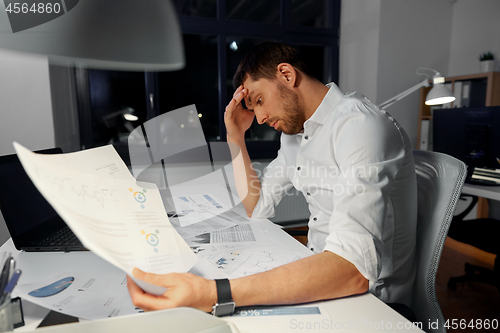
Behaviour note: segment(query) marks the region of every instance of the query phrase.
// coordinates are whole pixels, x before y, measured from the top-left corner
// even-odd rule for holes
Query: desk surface
[[[294,306],[277,307],[274,309],[296,309],[277,315],[262,315],[256,316],[257,312],[248,312],[244,315],[225,317],[224,320],[231,322],[237,327],[240,332],[254,332],[258,330],[262,332],[293,332],[304,329],[310,332],[336,330],[355,330],[360,332],[378,330],[405,329],[409,328],[420,331],[404,318],[373,295],[367,293],[362,295],[340,299]],[[24,270],[21,283],[27,283],[63,266],[66,271],[78,266],[81,270],[83,261],[88,264],[97,265],[112,272],[118,269],[89,252],[61,253],[24,253],[15,253],[18,258],[18,267]],[[275,226],[269,220],[261,223],[269,223],[268,233],[270,237],[282,246],[282,248],[307,253],[308,249],[280,229]],[[29,331],[35,329],[46,314],[49,311],[33,304],[26,304],[24,309],[27,325],[15,331]],[[0,251],[16,251],[10,239],[1,247]],[[319,313],[310,312],[311,309],[319,309]],[[168,322],[164,322],[164,327],[168,327]],[[113,322],[120,318],[114,317]],[[147,329],[147,323],[143,328]]]
[[[467,194],[476,195],[476,196],[494,200],[500,201],[500,186],[493,186],[473,185],[465,183],[463,187],[462,192],[462,193]]]

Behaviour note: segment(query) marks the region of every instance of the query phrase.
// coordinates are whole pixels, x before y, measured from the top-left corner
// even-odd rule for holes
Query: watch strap
[[[218,303],[225,303],[232,302],[232,296],[231,292],[230,283],[228,279],[215,279],[217,292]]]

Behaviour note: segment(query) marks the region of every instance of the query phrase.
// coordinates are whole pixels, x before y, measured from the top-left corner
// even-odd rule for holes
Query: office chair
[[[441,153],[422,151],[413,151],[416,172],[418,192],[417,245],[417,271],[413,291],[411,308],[418,320],[426,326],[429,321],[432,323],[438,321],[438,329],[427,327],[427,332],[446,332],[443,315],[439,306],[435,289],[436,275],[443,247],[454,212],[459,199],[462,187],[466,177],[466,167],[464,163],[450,156]]]
[[[497,236],[500,235],[500,221],[492,218],[483,218],[468,220],[463,220],[476,204],[478,200],[477,196],[462,193],[462,197],[471,197],[472,200],[468,207],[461,213],[453,217],[448,236],[460,242],[468,244],[490,253],[496,254],[496,256],[493,270],[488,269],[483,267],[465,263],[465,275],[458,277],[451,277],[448,282],[448,289],[457,290],[457,283],[476,282],[480,282],[496,286],[500,293],[500,261],[499,257],[500,249],[500,243]]]

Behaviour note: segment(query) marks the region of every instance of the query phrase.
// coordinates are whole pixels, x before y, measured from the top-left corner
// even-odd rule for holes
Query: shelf
[[[457,76],[453,77],[445,78],[445,83],[450,83],[454,81],[460,81],[478,79],[485,78],[489,78],[495,75],[496,74],[500,74],[500,72],[487,72],[485,73],[481,73],[466,75]]]
[[[481,73],[451,77],[445,78],[445,83],[452,83],[452,89],[454,89],[456,82],[472,81],[476,80],[487,79],[487,84],[484,105],[487,106],[500,106],[500,72],[488,72],[486,73]],[[420,146],[421,126],[422,120],[432,120],[432,115],[431,108],[425,104],[425,98],[432,87],[422,87],[420,95],[419,116],[418,121],[417,144],[417,150]],[[478,212],[477,217],[479,218],[488,216],[488,207],[487,200],[481,197],[478,206]]]

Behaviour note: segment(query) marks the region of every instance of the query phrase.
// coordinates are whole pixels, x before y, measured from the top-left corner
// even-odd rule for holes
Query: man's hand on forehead
[[[228,139],[228,143],[231,138],[234,141],[244,141],[244,133],[249,129],[253,122],[255,116],[253,112],[245,109],[243,102],[248,93],[248,89],[244,88],[241,84],[235,91],[231,100],[227,106],[225,111],[224,118]]]
[[[238,103],[239,102],[243,108],[244,109],[251,111],[253,111],[248,108],[246,104],[245,97],[246,97],[248,93],[248,89],[247,89],[242,85],[240,85],[235,91],[233,95],[233,99]]]

